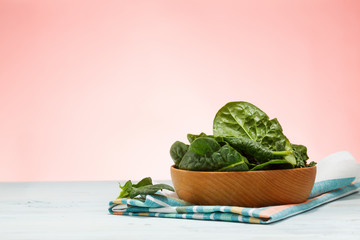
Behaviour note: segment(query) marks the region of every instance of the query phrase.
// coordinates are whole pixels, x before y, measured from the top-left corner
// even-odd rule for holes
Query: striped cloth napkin
[[[117,199],[109,203],[109,213],[116,215],[140,216],[189,219],[210,220],[266,224],[281,220],[303,212],[351,194],[357,192],[360,188],[360,166],[349,152],[344,151],[332,154],[319,161],[317,165],[317,175],[313,189],[307,201],[303,203],[297,204],[280,205],[258,208],[247,208],[239,206],[216,206],[194,205],[177,198],[176,194],[171,194],[160,192],[153,195],[147,195],[145,200],[127,199],[129,198]]]

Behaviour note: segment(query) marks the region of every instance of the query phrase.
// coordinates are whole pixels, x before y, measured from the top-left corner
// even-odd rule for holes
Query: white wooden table
[[[268,225],[259,225],[239,223],[159,218],[119,216],[109,214],[107,210],[108,202],[118,196],[119,190],[117,182],[39,182],[35,183],[0,183],[0,240],[15,239],[45,239],[49,240],[58,239],[112,239],[212,239],[257,239],[261,238],[266,239],[314,239],[318,240],[323,239],[356,239],[360,240],[360,193],[355,194],[285,220]]]

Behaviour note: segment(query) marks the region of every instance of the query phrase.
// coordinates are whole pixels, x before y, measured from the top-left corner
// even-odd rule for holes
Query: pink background
[[[342,150],[349,150],[359,161],[360,157],[360,114],[358,106],[360,102],[360,1],[145,1],[0,1],[0,181],[114,180],[138,179],[148,176],[158,179],[170,179],[169,168],[172,163],[168,150],[175,140],[186,140],[186,133],[212,132],[212,120],[218,109],[228,101],[242,100],[252,102],[273,117],[278,118],[291,142],[307,145],[311,160],[317,161],[329,154]]]

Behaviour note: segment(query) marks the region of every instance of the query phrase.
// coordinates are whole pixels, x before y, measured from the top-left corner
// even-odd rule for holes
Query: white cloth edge
[[[346,151],[340,151],[327,156],[319,161],[317,164],[317,172],[315,182],[319,182],[321,181],[333,179],[346,178],[355,177],[358,182],[360,178],[360,163],[357,163],[355,159],[350,152]]]

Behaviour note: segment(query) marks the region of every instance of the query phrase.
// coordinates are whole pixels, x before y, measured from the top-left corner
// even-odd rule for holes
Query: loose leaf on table
[[[131,191],[133,187],[132,188],[132,183],[129,179],[124,185],[125,186],[121,186],[119,182],[119,187],[123,190],[119,193],[121,194],[117,197],[119,198],[125,198],[129,197]]]
[[[163,184],[156,184],[154,185],[149,185],[137,188],[134,188],[131,192],[129,197],[132,198],[134,198],[139,195],[145,196],[144,195],[154,194],[159,191],[165,189],[170,191],[174,191],[173,187],[169,186],[171,185]]]
[[[134,198],[140,195],[145,196],[143,195],[153,194],[160,190],[165,189],[172,191],[174,191],[173,187],[169,185],[165,184],[157,184],[153,185],[152,180],[150,177],[145,177],[147,178],[144,178],[136,184],[133,184],[129,179],[124,185],[124,186],[119,185],[122,190],[118,198]]]

